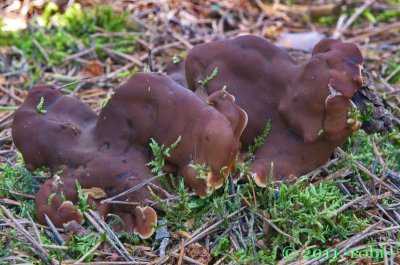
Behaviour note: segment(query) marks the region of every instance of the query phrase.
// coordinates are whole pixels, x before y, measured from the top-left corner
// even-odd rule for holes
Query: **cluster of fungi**
[[[72,220],[82,224],[84,218],[77,206],[78,199],[77,182],[88,195],[87,202],[105,218],[111,213],[119,215],[124,223],[120,228],[137,234],[144,239],[151,236],[157,223],[157,213],[143,202],[152,198],[149,187],[161,198],[166,196],[158,179],[154,178],[141,188],[122,196],[120,200],[138,203],[134,206],[119,204],[103,203],[104,199],[115,196],[150,179],[155,176],[147,165],[153,158],[149,144],[151,139],[168,147],[179,138],[181,140],[165,159],[164,171],[184,180],[186,186],[204,198],[221,186],[241,161],[251,159],[249,175],[258,186],[265,187],[270,176],[277,180],[285,180],[291,175],[299,175],[309,172],[327,161],[336,147],[342,145],[347,137],[360,128],[361,124],[352,114],[355,106],[351,99],[355,93],[364,84],[361,72],[363,59],[359,49],[353,44],[327,39],[318,43],[313,50],[311,59],[305,64],[297,65],[285,51],[257,36],[241,36],[236,38],[198,45],[191,50],[185,60],[175,60],[167,65],[167,75],[159,73],[137,73],[116,89],[114,94],[98,115],[81,101],[62,94],[54,87],[47,85],[36,85],[30,91],[25,101],[15,114],[12,131],[15,144],[23,156],[27,169],[31,171],[46,165],[53,172],[62,169],[62,173],[46,181],[35,197],[38,222],[45,223],[45,215],[58,227]],[[269,135],[250,158],[247,151],[254,138],[261,134],[269,121],[272,125]],[[38,113],[37,106],[40,100],[46,113]],[[201,165],[204,170],[199,170],[194,165]]]

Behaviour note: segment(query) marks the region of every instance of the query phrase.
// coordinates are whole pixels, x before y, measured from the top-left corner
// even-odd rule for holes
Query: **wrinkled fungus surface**
[[[63,170],[60,176],[56,175],[44,184],[36,196],[37,215],[40,222],[45,223],[46,214],[58,228],[70,221],[80,223],[84,221],[81,210],[76,206],[82,203],[82,197],[88,196],[87,205],[96,208],[105,219],[108,213],[119,214],[124,224],[120,228],[137,233],[143,238],[149,238],[153,233],[157,218],[156,212],[144,203],[151,198],[149,187],[160,197],[168,196],[156,178],[136,191],[126,194],[118,199],[138,203],[133,205],[100,203],[105,199],[117,195],[154,177],[147,164],[153,159],[149,144],[153,139],[161,145],[170,146],[179,139],[178,144],[165,159],[163,172],[182,177],[186,185],[202,197],[209,195],[214,189],[219,188],[238,162],[251,159],[250,172],[258,186],[265,187],[270,176],[277,180],[282,180],[311,171],[327,161],[335,148],[343,144],[346,138],[361,127],[356,110],[358,105],[362,114],[367,112],[368,102],[372,102],[375,108],[370,121],[364,125],[367,131],[384,132],[391,129],[389,116],[381,103],[363,83],[362,66],[363,58],[358,48],[353,44],[327,39],[321,41],[313,48],[311,60],[298,66],[285,51],[261,38],[249,35],[200,45],[193,48],[185,60],[177,56],[167,64],[166,71],[169,76],[153,73],[137,73],[116,89],[115,93],[98,115],[79,100],[63,95],[54,87],[46,85],[37,85],[29,93],[27,98],[15,114],[13,126],[13,137],[15,144],[22,154],[28,169],[33,170],[46,165],[53,171]],[[258,148],[248,154],[249,147],[254,148],[254,139],[259,139],[268,124],[272,125],[268,136],[260,142]]]
[[[47,181],[36,195],[36,208],[39,221],[45,223],[45,214],[58,228],[69,221],[83,222],[82,212],[77,206],[79,200],[77,185],[81,186],[82,193],[87,194],[89,207],[94,207],[105,217],[110,213],[118,214],[124,222],[122,229],[135,232],[145,239],[152,235],[157,219],[156,213],[152,208],[139,206],[144,200],[152,199],[147,185],[118,199],[138,203],[137,208],[130,205],[99,203],[104,199],[117,195],[144,182],[154,176],[146,165],[151,160],[150,139],[154,139],[161,145],[170,146],[179,136],[181,140],[170,156],[165,158],[172,172],[176,173],[183,178],[187,186],[194,190],[201,196],[206,196],[214,189],[220,187],[230,171],[233,163],[237,156],[240,136],[246,125],[247,115],[233,103],[233,97],[223,90],[219,90],[209,96],[209,104],[201,100],[193,93],[177,84],[170,78],[161,74],[137,73],[126,82],[116,89],[115,93],[98,116],[85,104],[76,99],[63,95],[52,86],[40,85],[33,87],[25,101],[16,112],[12,130],[14,142],[22,154],[27,168],[33,170],[46,165],[54,172],[62,168],[62,174]],[[150,186],[161,198],[165,195],[159,187],[160,183],[155,179]],[[201,175],[192,165],[202,165],[204,169]],[[41,112],[36,106],[42,100]]]
[[[314,169],[327,161],[335,148],[343,144],[346,138],[358,129],[362,124],[350,115],[355,106],[350,99],[358,88],[362,85],[361,66],[363,59],[359,49],[353,44],[327,39],[321,41],[314,47],[311,58],[305,65],[296,65],[286,52],[262,38],[254,36],[242,36],[237,38],[198,45],[190,51],[185,62],[185,69],[188,87],[202,97],[213,93],[226,86],[226,90],[236,98],[236,103],[248,113],[248,124],[241,137],[242,151],[246,151],[255,137],[261,134],[268,121],[272,121],[272,128],[263,145],[255,151],[251,168],[252,175],[259,186],[266,186],[267,176],[273,175],[275,179],[285,179],[292,174],[299,175]],[[201,81],[211,74],[216,67],[219,69],[218,74],[204,85]]]

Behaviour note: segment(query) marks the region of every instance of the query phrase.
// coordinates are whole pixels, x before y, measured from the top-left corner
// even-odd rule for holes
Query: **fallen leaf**
[[[93,61],[89,61],[84,67],[84,68],[80,74],[83,77],[91,77],[102,76],[104,73],[104,69],[103,65],[100,61],[96,60],[91,60]]]
[[[82,192],[84,195],[87,194],[94,199],[99,199],[106,198],[107,195],[106,194],[104,190],[98,187],[91,187],[93,188],[85,189],[83,187]]]
[[[209,251],[201,245],[199,243],[195,243],[190,245],[186,248],[186,256],[187,256],[203,264],[207,264],[211,261],[211,257]]]

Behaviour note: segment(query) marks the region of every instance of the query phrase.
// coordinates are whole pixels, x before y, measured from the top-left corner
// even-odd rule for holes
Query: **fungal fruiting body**
[[[246,114],[232,102],[227,93],[223,92],[225,98],[215,107],[202,101],[190,91],[180,86],[167,76],[160,74],[137,73],[118,88],[98,116],[84,103],[74,98],[63,95],[52,86],[38,85],[31,89],[25,101],[15,113],[12,131],[14,143],[22,154],[27,168],[32,171],[43,166],[49,167],[52,172],[62,169],[61,175],[54,177],[46,182],[36,195],[36,208],[39,222],[46,223],[46,214],[57,227],[72,220],[82,223],[83,219],[82,213],[76,204],[86,196],[88,206],[97,209],[104,218],[110,213],[118,214],[124,223],[121,228],[138,234],[143,238],[147,238],[153,233],[157,218],[154,210],[140,204],[152,199],[149,187],[160,197],[166,196],[157,179],[129,194],[122,196],[119,200],[137,203],[137,206],[122,204],[101,203],[101,201],[119,194],[148,180],[154,176],[146,165],[151,159],[150,140],[155,139],[158,143],[170,146],[178,137],[182,139],[166,160],[172,172],[182,177],[187,185],[201,196],[206,196],[214,189],[220,187],[229,173],[238,152],[240,135],[246,124]],[[204,164],[207,169],[206,175],[201,176],[190,164]],[[238,117],[230,117],[232,124],[217,108],[219,107]],[[38,102],[43,102],[41,106],[47,113],[39,113],[36,109]],[[217,91],[210,99],[222,93]]]
[[[162,167],[163,172],[182,177],[186,185],[202,197],[206,197],[215,189],[219,188],[238,162],[251,159],[250,174],[258,186],[265,187],[270,176],[277,180],[287,179],[291,175],[298,175],[309,172],[327,161],[335,148],[343,144],[346,138],[359,129],[361,124],[354,113],[355,107],[351,99],[362,84],[361,67],[363,60],[361,53],[355,45],[331,39],[322,40],[314,48],[311,59],[303,65],[297,65],[286,52],[265,40],[255,36],[242,36],[237,38],[198,45],[190,51],[186,60],[177,57],[167,65],[167,72],[171,77],[156,73],[137,73],[116,89],[98,115],[79,100],[63,95],[54,86],[38,85],[31,89],[25,101],[15,113],[12,131],[14,142],[23,155],[27,169],[34,170],[43,166],[50,167],[52,172],[62,169],[62,173],[46,181],[36,196],[37,217],[41,223],[46,223],[46,214],[58,228],[69,221],[83,222],[82,209],[76,206],[85,200],[88,206],[97,209],[105,219],[110,212],[119,215],[124,223],[119,228],[137,233],[143,238],[148,238],[154,231],[157,220],[156,211],[145,204],[152,199],[150,188],[160,197],[168,196],[148,166],[152,158],[150,143],[168,146],[174,144]],[[146,184],[118,199],[132,204],[110,204],[102,201],[144,183]],[[257,148],[252,144],[257,139]]]
[[[255,137],[261,134],[269,119],[272,124],[270,133],[262,146],[255,151],[251,167],[251,174],[258,185],[265,187],[269,175],[278,180],[282,180],[293,174],[300,175],[318,167],[327,161],[335,148],[343,144],[346,138],[356,131],[361,126],[360,122],[348,116],[354,106],[351,101],[351,97],[362,84],[362,79],[360,70],[363,59],[359,50],[354,44],[344,43],[331,39],[322,40],[314,48],[311,59],[305,65],[296,65],[286,52],[262,38],[250,35],[198,45],[189,52],[184,64],[188,87],[200,96],[209,95],[223,87],[236,98],[236,103],[248,114],[248,123],[241,137],[242,153],[246,152]],[[198,82],[209,75],[217,66],[220,72],[204,86]]]

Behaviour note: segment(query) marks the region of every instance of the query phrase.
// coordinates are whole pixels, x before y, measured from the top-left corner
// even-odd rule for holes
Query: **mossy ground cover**
[[[311,250],[343,249],[382,243],[394,246],[398,245],[397,230],[371,236],[359,241],[354,240],[368,229],[381,229],[395,227],[400,220],[397,212],[398,196],[396,192],[400,183],[400,130],[397,123],[393,132],[383,135],[367,135],[363,130],[350,137],[342,148],[335,153],[327,164],[305,176],[282,183],[272,183],[266,188],[259,188],[249,179],[245,178],[235,185],[227,181],[224,186],[205,199],[201,199],[186,189],[181,180],[171,200],[154,199],[159,217],[163,221],[156,230],[167,230],[169,240],[165,250],[172,263],[179,260],[183,242],[190,243],[193,237],[211,254],[211,263],[229,264],[270,264],[306,261],[318,255],[305,256]],[[0,126],[1,165],[0,170],[0,203],[18,220],[25,223],[26,230],[46,249],[47,259],[41,258],[36,247],[29,242],[18,227],[7,223],[10,219],[4,209],[1,213],[0,244],[0,258],[3,263],[24,262],[42,264],[54,261],[124,261],[123,257],[110,244],[106,236],[111,234],[99,232],[90,220],[86,219],[84,226],[87,235],[64,234],[64,243],[60,243],[48,228],[31,224],[36,220],[33,197],[45,179],[52,176],[46,168],[29,173],[24,167],[23,161],[13,147],[10,135],[10,118],[6,116],[14,110],[31,85],[40,81],[50,82],[60,85],[79,80],[76,75],[83,71],[88,62],[97,60],[103,63],[104,73],[91,82],[85,80],[66,87],[66,92],[85,100],[94,110],[99,110],[102,101],[111,95],[113,86],[136,71],[153,67],[160,71],[173,56],[184,54],[189,45],[175,34],[180,34],[191,40],[208,31],[201,27],[192,31],[174,22],[167,30],[158,30],[162,15],[167,13],[162,6],[140,6],[134,11],[145,13],[140,17],[145,25],[130,17],[133,12],[115,12],[111,6],[83,6],[76,2],[66,9],[50,3],[31,16],[27,29],[16,31],[0,31],[0,45],[4,59],[0,64],[0,74],[18,72],[16,74],[0,76],[0,85],[14,92],[5,95],[12,98],[1,107]],[[114,232],[132,257],[146,262],[157,259],[163,244],[163,239],[142,240],[133,234]],[[385,60],[386,67],[379,68],[376,61],[367,60],[379,84],[382,77],[393,89],[399,89],[400,72],[395,73],[399,66],[400,54]],[[376,27],[392,23],[398,15],[395,8],[380,12],[370,6],[355,20],[354,29],[368,23]],[[381,86],[378,90],[389,110],[399,117],[399,95]],[[156,159],[149,164],[156,174],[162,168],[163,158],[173,147],[158,146],[157,142],[151,142]],[[326,18],[320,18],[313,22],[321,28],[337,24],[339,14]],[[268,125],[263,134],[256,139],[250,152],[254,152],[268,135]],[[343,262],[359,262],[366,257],[354,254],[352,258],[341,256]],[[90,209],[81,193],[80,208],[90,216]],[[216,11],[226,8],[214,4],[203,8]],[[346,11],[350,17],[356,11],[357,7],[349,7]],[[245,172],[248,165],[244,164],[240,169]],[[393,1],[390,5],[397,6],[399,2]],[[155,54],[149,56],[148,48]],[[340,258],[329,262],[336,264]],[[202,42],[201,38],[190,43]],[[162,13],[158,18],[155,10]],[[176,36],[166,34],[168,30]],[[383,261],[376,257],[375,262]],[[78,56],[82,52],[89,53]],[[398,30],[394,35],[399,36]]]

